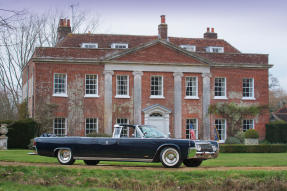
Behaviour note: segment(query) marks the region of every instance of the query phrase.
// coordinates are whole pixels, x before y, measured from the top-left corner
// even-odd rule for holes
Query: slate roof
[[[133,48],[142,44],[158,39],[158,36],[152,36],[130,35],[106,34],[74,34],[70,33],[61,41],[55,46],[60,47],[81,47],[81,43],[98,43],[98,48],[110,48],[112,43],[128,43],[129,48]],[[192,38],[170,37],[168,41],[178,46],[181,45],[196,45],[196,51],[201,52],[205,52],[205,48],[209,46],[217,46],[224,47],[224,53],[240,53],[240,51],[235,48],[227,42],[225,40],[219,39]]]

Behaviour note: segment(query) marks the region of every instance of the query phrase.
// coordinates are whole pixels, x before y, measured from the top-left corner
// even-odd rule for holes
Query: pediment
[[[147,114],[151,114],[156,112],[164,114],[168,114],[171,113],[171,110],[159,104],[155,104],[150,106],[149,106],[144,109],[143,110],[144,113]]]
[[[141,63],[145,62],[152,63],[165,63],[174,64],[181,63],[195,65],[209,65],[208,61],[201,57],[193,53],[184,50],[168,42],[164,41],[156,40],[138,47],[122,52],[121,53],[117,55],[113,55],[109,60],[122,62],[136,62]]]

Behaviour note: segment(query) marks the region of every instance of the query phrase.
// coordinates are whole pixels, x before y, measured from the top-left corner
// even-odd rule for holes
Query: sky
[[[65,12],[67,17],[71,17],[71,10],[70,5],[75,5],[75,10],[85,11],[90,15],[95,15],[100,17],[100,23],[98,33],[124,34],[145,35],[157,35],[157,27],[160,22],[160,15],[166,15],[166,22],[168,25],[168,35],[171,36],[195,38],[202,38],[207,27],[213,27],[218,34],[218,38],[224,39],[243,53],[252,53],[269,54],[269,64],[275,65],[270,70],[271,74],[279,79],[280,85],[287,92],[287,0],[206,0],[202,1],[198,0],[117,0],[0,0],[0,8],[7,9],[20,10],[24,9],[32,13],[44,13],[50,10],[56,10]]]

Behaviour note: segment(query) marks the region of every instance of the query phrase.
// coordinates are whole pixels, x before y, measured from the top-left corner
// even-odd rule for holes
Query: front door
[[[146,125],[150,125],[154,126],[159,130],[165,134],[168,135],[169,133],[169,126],[167,126],[166,121],[162,115],[163,114],[157,113],[151,113],[149,117],[147,121],[146,120]]]

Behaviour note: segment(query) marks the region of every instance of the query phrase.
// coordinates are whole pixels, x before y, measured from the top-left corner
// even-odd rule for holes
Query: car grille
[[[213,152],[213,149],[211,144],[200,144],[201,148],[201,152]]]

